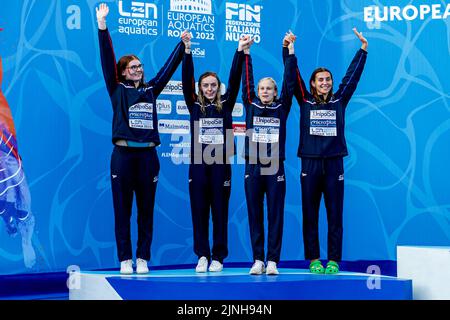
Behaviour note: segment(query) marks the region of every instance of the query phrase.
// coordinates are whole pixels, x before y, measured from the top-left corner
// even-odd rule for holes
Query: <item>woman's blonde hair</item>
[[[218,87],[215,99],[211,102],[216,104],[216,107],[217,111],[221,112],[222,108],[221,97],[221,82],[219,78],[216,73],[208,71],[208,72],[203,73],[200,77],[198,83],[198,99],[201,105],[201,109],[202,113],[205,113],[205,109],[207,98],[205,97],[201,87],[202,82],[206,77],[211,76],[216,78],[218,82]]]

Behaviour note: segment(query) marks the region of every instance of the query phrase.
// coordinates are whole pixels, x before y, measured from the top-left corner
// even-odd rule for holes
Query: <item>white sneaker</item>
[[[137,274],[145,274],[149,272],[148,265],[147,266],[147,261],[143,259],[139,258],[136,261],[136,270]]]
[[[277,269],[277,264],[273,261],[268,261],[266,270],[266,274],[269,275],[278,275],[279,273],[279,271]]]
[[[209,267],[209,271],[212,272],[219,272],[223,270],[223,264],[216,260],[213,260]]]
[[[259,275],[265,272],[264,262],[260,260],[255,260],[255,261],[249,273],[252,275]]]
[[[121,265],[120,272],[122,274],[133,274],[133,269],[132,264],[133,266],[133,261],[131,259],[127,260],[121,261]]]
[[[208,263],[208,259],[206,257],[202,256],[198,261],[198,263],[196,267],[195,271],[199,273],[203,273],[207,271]]]

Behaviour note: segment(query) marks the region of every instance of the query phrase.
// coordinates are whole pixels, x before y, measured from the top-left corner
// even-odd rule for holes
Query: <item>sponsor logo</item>
[[[336,120],[311,120],[311,126],[314,127],[336,127]]]
[[[149,18],[156,19],[158,18],[158,11],[156,5],[152,3],[148,3],[132,1],[131,4],[131,9],[130,7],[131,12],[127,12],[124,8],[123,4],[124,0],[119,0],[119,14],[124,17],[142,18],[149,19]]]
[[[242,35],[252,35],[258,44],[261,40],[260,32],[261,24],[261,11],[263,7],[259,5],[252,6],[247,4],[227,2],[226,5],[226,18],[225,23],[226,37],[226,41],[233,41],[237,42]]]
[[[158,180],[158,176],[155,176],[153,180],[153,181],[155,184]]]
[[[246,174],[248,175],[245,175],[245,179],[249,178],[250,175]]]
[[[172,111],[172,102],[169,100],[157,100],[157,113],[162,114],[170,114]]]
[[[225,181],[223,186],[226,187],[232,186],[231,185],[231,180],[226,180],[228,181]]]
[[[340,176],[339,174],[338,181],[343,181],[344,180],[344,176],[342,173]]]
[[[119,14],[118,25],[118,29],[119,33],[130,35],[141,35],[154,36],[158,34],[158,8],[154,3],[133,1],[119,0],[118,5]]]
[[[302,177],[306,177],[307,175],[307,173],[303,173],[302,171],[301,176]]]
[[[373,6],[364,7],[364,20],[368,25],[377,22],[399,21],[403,21],[424,20],[429,18],[433,20],[446,20],[450,15],[450,4],[435,3],[437,4],[408,5],[403,7],[397,6],[386,6],[382,7],[371,5]]]
[[[172,120],[162,119],[158,121],[158,128],[160,133],[169,134],[175,133],[178,134],[188,134],[190,131],[190,124],[188,120]]]
[[[243,116],[243,104],[239,103],[236,103],[233,109],[232,116],[236,117],[240,117]]]
[[[112,175],[113,180],[114,179],[117,178],[117,175]]]
[[[334,110],[311,110],[311,111],[310,115],[311,119],[336,119],[336,111]]]
[[[168,83],[165,87],[162,92],[162,94],[173,95],[183,95],[182,86],[182,82],[180,81],[174,81],[172,80],[168,82]]]
[[[198,58],[204,58],[206,55],[206,51],[205,49],[197,48],[199,47],[192,49],[191,52],[192,56]]]
[[[176,113],[180,115],[189,115],[189,111],[185,102],[186,101],[180,101],[180,100],[176,102]]]
[[[200,121],[200,128],[210,128],[223,127],[223,119],[221,118],[201,118]]]
[[[167,19],[168,23],[167,28],[167,36],[179,38],[184,30],[190,30],[194,39],[211,40],[215,40],[215,18],[212,14],[212,7],[211,0],[170,0],[170,9],[167,13]],[[198,52],[199,55],[202,52]]]
[[[258,117],[254,116],[253,118],[253,122],[254,126],[272,126],[279,127],[280,125],[280,119],[271,117]]]
[[[148,112],[152,113],[153,108],[153,104],[151,103],[138,103],[134,105],[129,107],[129,112]]]
[[[285,179],[284,175],[280,175],[282,176],[277,176],[277,182],[281,182],[285,181]]]

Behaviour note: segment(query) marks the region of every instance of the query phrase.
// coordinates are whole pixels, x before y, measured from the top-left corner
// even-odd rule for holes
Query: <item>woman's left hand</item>
[[[353,28],[353,31],[357,37],[358,37],[362,44],[361,49],[365,50],[366,51],[367,51],[368,43],[367,39],[364,36],[363,38],[362,32],[358,32],[356,28]]]

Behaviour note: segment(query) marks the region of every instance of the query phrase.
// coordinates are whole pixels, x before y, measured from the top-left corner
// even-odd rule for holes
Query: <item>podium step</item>
[[[414,246],[397,246],[397,273],[399,277],[412,279],[413,287],[413,298],[416,300],[450,300],[450,247]]]

